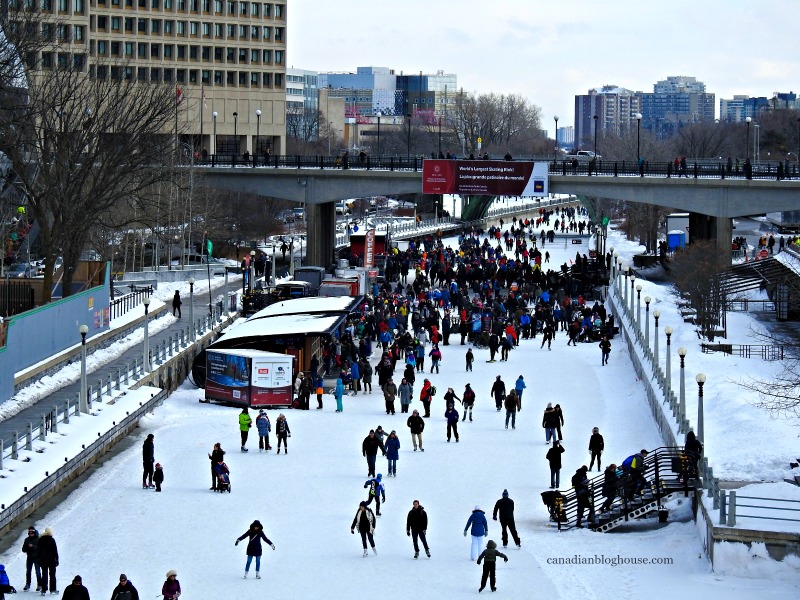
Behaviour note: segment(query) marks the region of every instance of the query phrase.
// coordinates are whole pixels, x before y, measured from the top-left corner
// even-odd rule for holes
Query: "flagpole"
[[[201,91],[200,114],[200,147],[201,145],[200,155],[202,158],[202,151],[204,148],[204,139],[203,135],[204,131],[203,127],[204,123],[204,108],[205,98],[204,87],[205,86],[201,85]]]

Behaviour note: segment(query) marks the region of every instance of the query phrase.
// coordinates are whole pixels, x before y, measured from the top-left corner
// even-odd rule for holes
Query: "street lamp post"
[[[664,330],[666,335],[666,375],[665,392],[671,404],[672,402],[670,397],[671,391],[671,336],[673,332],[673,328],[671,326],[667,326]]]
[[[411,114],[406,114],[407,124],[407,161],[410,162],[410,154],[411,132]]]
[[[438,153],[437,158],[441,157],[442,155],[442,120],[440,116],[438,119]]]
[[[755,163],[760,165],[760,126],[757,122],[754,126],[754,151],[753,149]]]
[[[630,297],[630,315],[631,321],[633,320],[634,308],[634,299],[635,281],[636,277],[635,273],[631,272],[630,278],[631,282]]]
[[[79,412],[86,414],[89,412],[88,407],[88,397],[87,376],[86,363],[87,359],[86,340],[86,336],[89,329],[87,325],[84,324],[79,327],[79,331],[81,335],[81,362],[80,385]]]
[[[636,318],[637,325],[637,329],[641,335],[641,297],[642,285],[638,283],[636,287],[637,297],[637,320]]]
[[[554,116],[555,126],[555,130],[554,141],[555,139],[554,148],[554,164],[555,164],[557,160],[558,146],[558,122],[559,118],[558,116]]]
[[[213,150],[213,154],[216,155],[217,147],[217,128],[216,130],[218,113],[217,111],[212,111],[213,129],[213,135],[214,141]]]
[[[687,349],[681,346],[678,350],[680,361],[680,376],[679,399],[679,414],[678,418],[679,422],[679,433],[685,433],[682,430],[685,419],[685,357],[687,353]]]
[[[612,279],[615,284],[616,282],[619,254],[615,250],[612,255]]]
[[[704,417],[703,394],[703,386],[706,381],[706,375],[702,373],[698,373],[695,378],[698,385],[698,425],[697,438],[702,444],[704,440]]]
[[[233,152],[234,156],[238,155],[239,146],[238,133],[238,112],[233,111],[234,125],[234,147]]]
[[[646,307],[645,310],[646,315],[645,322],[645,347],[649,350],[649,345],[650,317],[650,308],[651,297],[647,295],[644,299]]]
[[[640,134],[642,115],[641,113],[636,113],[635,116],[637,123],[637,164],[641,164],[640,140]]]
[[[749,147],[750,125],[751,121],[751,117],[746,117],[745,120],[747,126],[746,149],[746,158],[748,161],[750,156]]]
[[[196,341],[196,327],[194,317],[193,286],[194,288],[195,280],[193,277],[189,277],[188,282],[190,286],[190,303],[189,307],[190,317],[190,336],[193,342]]]
[[[149,373],[151,369],[149,346],[149,322],[148,318],[149,310],[149,306],[151,301],[149,296],[146,296],[143,301],[145,315],[144,322],[144,332],[143,355],[143,370]]]
[[[257,162],[258,150],[258,146],[260,135],[260,121],[262,113],[261,109],[257,109],[255,113],[257,118],[257,130],[255,143],[253,145],[253,166],[255,167]]]
[[[253,283],[255,275],[255,260],[256,254],[255,250],[251,250],[250,255],[249,279],[250,283],[250,290],[252,291],[253,287]]]
[[[593,151],[594,157],[593,157],[596,161],[597,151],[597,137],[598,121],[598,117],[596,114],[593,116],[594,126],[594,149]]]
[[[625,312],[627,312],[628,308],[628,281],[630,273],[630,269],[627,265],[623,267],[624,283],[624,303],[623,301]]]
[[[653,311],[654,321],[654,365],[656,370],[660,369],[659,362],[659,347],[658,324],[659,318],[661,315],[660,311],[657,309]]]

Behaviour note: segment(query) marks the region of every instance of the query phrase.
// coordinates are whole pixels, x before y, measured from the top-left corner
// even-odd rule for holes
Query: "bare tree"
[[[99,64],[91,77],[73,62],[52,69],[32,72],[28,84],[28,102],[14,109],[0,111],[0,148],[8,157],[19,180],[27,192],[29,210],[38,223],[47,266],[45,272],[45,301],[49,300],[55,258],[61,254],[64,262],[63,295],[70,295],[74,270],[92,230],[108,212],[125,205],[144,206],[148,201],[148,194],[157,182],[170,180],[169,158],[174,151],[176,96],[173,86],[138,83],[124,74],[126,65],[117,63]]]

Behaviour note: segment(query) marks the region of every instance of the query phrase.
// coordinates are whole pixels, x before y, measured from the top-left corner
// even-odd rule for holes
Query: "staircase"
[[[584,511],[583,522],[590,529],[601,532],[607,532],[633,519],[643,518],[663,510],[664,503],[671,497],[681,493],[686,497],[700,486],[700,482],[693,475],[692,471],[696,472],[696,467],[680,447],[662,447],[650,452],[645,459],[645,478],[648,484],[640,495],[632,495],[628,477],[624,475],[618,479],[617,494],[609,510],[601,513],[600,508],[605,500],[602,491],[604,472],[590,480],[590,509]],[[548,506],[550,514],[550,522],[560,531],[570,530],[576,527],[577,513],[577,500],[574,488],[567,491],[559,491],[561,497],[556,499],[556,507]],[[594,520],[588,519],[593,512]],[[681,474],[689,474],[684,478]]]

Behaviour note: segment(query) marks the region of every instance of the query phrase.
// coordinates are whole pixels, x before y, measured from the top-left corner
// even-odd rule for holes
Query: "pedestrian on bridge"
[[[177,315],[179,319],[182,317],[181,310],[182,301],[180,297],[180,293],[179,290],[175,290],[175,293],[172,302],[172,313],[174,317],[177,310]]]

